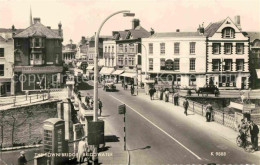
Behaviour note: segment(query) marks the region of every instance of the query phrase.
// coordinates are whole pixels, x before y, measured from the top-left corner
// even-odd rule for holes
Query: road
[[[120,137],[120,141],[122,141],[124,136],[123,127],[123,116],[118,114],[117,106],[121,104],[126,104],[127,106],[126,130],[127,138],[127,147],[130,152],[130,158],[131,164],[201,164],[214,163],[225,164],[229,163],[236,164],[260,164],[259,159],[256,155],[248,153],[229,141],[220,136],[215,132],[211,132],[211,130],[200,125],[193,124],[192,116],[188,116],[187,118],[179,117],[179,113],[175,112],[170,106],[174,107],[172,104],[165,108],[163,108],[151,101],[142,99],[138,96],[131,96],[129,90],[125,91],[120,87],[118,87],[119,91],[115,92],[104,92],[100,87],[99,92],[99,96],[103,103],[104,108],[103,113],[101,118],[105,120],[105,124],[109,124],[114,130],[116,136]],[[94,91],[81,91],[83,97],[87,93],[91,93]],[[224,153],[226,155],[220,156],[215,155],[220,152]]]

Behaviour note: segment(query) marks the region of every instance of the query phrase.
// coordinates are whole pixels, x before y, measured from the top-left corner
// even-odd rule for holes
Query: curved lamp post
[[[115,15],[122,13],[124,13],[124,17],[131,16],[135,16],[135,14],[130,12],[129,10],[122,10],[117,12],[116,12],[110,15],[103,21],[98,30],[95,36],[95,50],[94,67],[94,113],[93,120],[94,122],[98,120],[98,73],[99,75],[98,68],[98,62],[99,52],[98,48],[99,40],[99,35],[102,28],[106,21]],[[97,153],[97,147],[95,147],[93,153],[93,155],[95,155],[94,153]],[[96,160],[97,158],[93,159]]]

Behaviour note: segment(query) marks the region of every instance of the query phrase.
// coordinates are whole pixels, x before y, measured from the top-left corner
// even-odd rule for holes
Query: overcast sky
[[[151,27],[157,32],[170,32],[179,29],[182,31],[195,31],[202,22],[206,26],[211,22],[219,21],[229,16],[232,20],[236,14],[241,16],[241,25],[243,31],[260,31],[260,0],[43,0],[0,0],[0,28],[9,28],[14,24],[16,28],[25,28],[29,26],[30,5],[32,9],[32,17],[41,17],[41,23],[52,28],[58,28],[58,23],[61,22],[64,32],[64,43],[68,43],[71,38],[75,44],[79,42],[81,36],[92,36],[98,28],[103,20],[111,13],[121,10],[130,10],[136,14],[135,18],[141,19],[140,20],[141,25],[149,31]],[[131,17],[123,17],[120,13],[119,15],[112,17],[104,26],[101,33],[103,35],[111,35],[112,31],[117,30],[123,30],[131,28]]]

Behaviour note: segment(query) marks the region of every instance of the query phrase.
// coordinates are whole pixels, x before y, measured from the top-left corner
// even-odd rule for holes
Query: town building
[[[76,59],[75,58],[77,51],[76,44],[72,44],[72,40],[70,41],[71,43],[66,45],[62,48],[62,59],[64,63],[68,64],[72,62],[72,61]]]
[[[235,16],[234,22],[228,17],[221,21],[209,24],[205,29],[205,34],[207,37],[207,42],[206,67],[207,71],[206,76],[206,82],[211,85],[217,85],[221,89],[249,89],[249,79],[250,75],[249,70],[249,55],[250,45],[249,38],[242,33],[241,28],[240,20],[240,16]]]
[[[145,78],[150,80],[154,80],[159,86],[163,86],[165,88],[194,88],[198,87],[205,85],[206,81],[205,75],[206,73],[206,36],[204,36],[202,26],[197,31],[191,32],[181,32],[178,28],[176,32],[156,33],[148,38],[142,39],[142,43],[146,50],[142,52],[142,71],[146,74]]]
[[[244,34],[248,36],[250,39],[250,52],[249,56],[250,68],[250,87],[254,89],[260,89],[260,32],[244,32]]]
[[[41,24],[40,18],[34,18],[34,23],[30,26],[24,30],[14,36],[14,56],[15,90],[16,92],[33,91],[42,90],[50,88],[55,88],[59,87],[62,83],[63,78],[62,77],[63,68],[62,55],[62,50],[63,32],[61,23],[58,24],[58,29],[52,29]]]
[[[76,59],[83,60],[89,60],[87,59],[88,47],[89,47],[88,38],[87,38],[83,36],[82,36],[81,40],[78,45],[77,48]]]
[[[124,31],[113,31],[112,33],[114,41],[115,39],[116,45],[116,56],[110,56],[116,59],[116,70],[113,74],[119,77],[118,78],[124,78],[126,82],[131,82],[136,81],[135,84],[138,81],[141,82],[141,75],[142,53],[141,55],[142,50],[142,46],[141,39],[149,37],[153,31],[149,32],[140,25],[140,20],[138,19],[133,19],[132,22],[132,28]],[[112,47],[110,47],[110,51],[112,51]],[[111,46],[115,45],[113,43]],[[111,57],[110,59],[111,62]],[[114,61],[113,59],[112,62]]]
[[[0,28],[0,96],[5,96],[14,95],[14,86],[13,75],[14,57],[14,42],[12,37],[17,33],[18,33],[23,29],[15,29],[15,28],[14,24],[11,29]]]

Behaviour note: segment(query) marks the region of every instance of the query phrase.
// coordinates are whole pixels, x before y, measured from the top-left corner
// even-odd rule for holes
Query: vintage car
[[[115,86],[113,81],[106,81],[104,85],[104,88],[102,88],[106,91],[115,91],[116,90],[116,86]]]
[[[215,96],[219,95],[219,88],[218,90],[217,86],[213,85],[206,85],[203,87],[199,87],[201,88],[196,89],[196,93],[197,93],[199,97],[199,93],[200,94],[204,95],[202,94],[208,94],[206,95],[211,94],[215,94]]]

